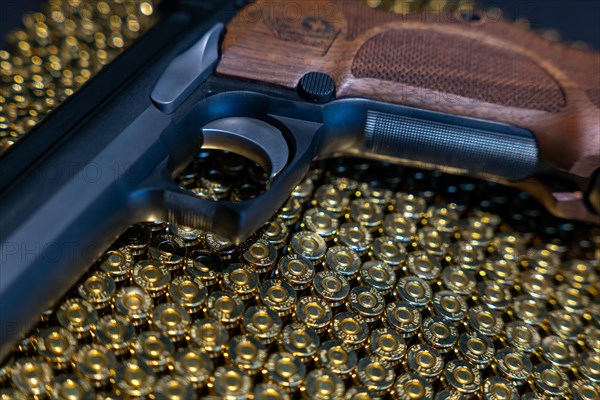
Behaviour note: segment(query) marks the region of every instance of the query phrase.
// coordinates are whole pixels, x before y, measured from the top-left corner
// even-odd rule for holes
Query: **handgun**
[[[203,1],[183,0],[164,3],[160,22],[4,154],[0,162],[0,244],[0,359],[7,355],[11,347],[58,295],[63,295],[126,227],[138,221],[165,220],[210,231],[240,244],[267,221],[284,202],[314,160],[343,156],[358,156],[484,178],[527,190],[557,216],[595,223],[600,222],[600,54],[555,43],[489,13],[464,12],[399,14],[377,10],[352,0],[311,0]],[[269,175],[269,190],[250,200],[235,203],[201,198],[179,187],[173,178],[187,166],[201,148],[227,150],[244,156],[262,165]]]

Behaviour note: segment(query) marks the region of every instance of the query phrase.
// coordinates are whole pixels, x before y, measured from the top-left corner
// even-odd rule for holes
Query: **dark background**
[[[585,41],[594,48],[600,48],[600,1],[596,0],[479,0],[479,4],[486,8],[493,7],[498,7],[503,11],[503,15],[509,19],[526,18],[530,20],[532,28],[541,30],[554,29],[560,32],[562,40],[570,42],[577,41]],[[20,17],[24,12],[38,10],[43,0],[0,0],[0,48],[4,48],[4,37],[7,32],[20,25]]]

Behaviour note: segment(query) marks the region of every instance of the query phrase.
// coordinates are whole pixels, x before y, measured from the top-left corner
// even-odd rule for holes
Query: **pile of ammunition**
[[[126,398],[179,399],[385,399],[522,399],[554,398],[593,399],[600,397],[600,308],[597,243],[599,233],[590,227],[557,222],[515,191],[488,183],[359,160],[343,160],[315,166],[274,218],[259,232],[239,247],[212,233],[162,222],[141,223],[129,228],[66,296],[40,317],[40,323],[18,346],[0,368],[0,398],[32,398],[107,399]],[[177,181],[199,196],[237,202],[258,195],[266,186],[266,177],[259,167],[234,154],[203,151]],[[537,223],[537,232],[519,232],[514,226]],[[507,218],[489,212],[495,208],[511,215]]]
[[[0,50],[0,82],[2,89],[0,96],[0,154],[12,145],[64,101],[154,24],[156,0],[49,0],[42,11],[26,14],[23,18],[23,28],[11,32],[7,37],[8,50]]]

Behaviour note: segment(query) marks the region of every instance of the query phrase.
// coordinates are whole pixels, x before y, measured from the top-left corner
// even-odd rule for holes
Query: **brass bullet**
[[[135,326],[139,326],[145,323],[148,319],[152,311],[153,305],[152,299],[148,293],[143,289],[139,287],[124,287],[118,291],[115,297],[115,301],[114,308],[117,313],[124,316]]]
[[[348,247],[355,251],[359,255],[365,255],[373,241],[371,233],[363,226],[357,223],[351,222],[341,224],[338,233],[338,243]]]
[[[372,330],[369,336],[368,343],[366,347],[368,353],[376,355],[387,364],[391,366],[395,365],[401,362],[405,355],[407,349],[406,342],[398,332],[390,328],[385,327]]]
[[[327,250],[327,246],[323,238],[316,233],[311,231],[299,231],[292,235],[290,243],[290,251],[298,255],[303,256],[315,264],[320,263],[324,258]]]
[[[162,296],[167,290],[171,277],[169,270],[161,263],[155,260],[143,260],[135,264],[132,276],[135,284],[146,291],[152,298],[156,298]]]
[[[234,366],[220,366],[215,371],[214,375],[211,380],[211,384],[216,394],[222,399],[240,400],[247,399],[252,389],[252,383],[251,378]]]
[[[530,383],[535,392],[547,398],[565,398],[569,389],[570,384],[569,379],[565,373],[558,368],[546,363],[542,363],[534,367]]]
[[[404,362],[405,369],[410,372],[422,377],[428,381],[434,382],[442,373],[444,368],[444,361],[440,352],[433,347],[423,343],[417,343],[408,349],[406,358]]]
[[[121,393],[127,396],[138,397],[148,396],[152,391],[156,383],[156,377],[152,369],[143,362],[135,358],[132,358],[121,361],[117,368],[115,379],[115,386]]]
[[[309,287],[316,273],[314,266],[306,257],[296,254],[288,254],[279,260],[277,268],[277,276],[292,286],[296,290],[301,290]]]
[[[185,377],[174,375],[165,375],[158,380],[152,390],[154,399],[159,400],[178,400],[180,399],[193,400],[197,399],[197,395],[191,383]]]
[[[105,253],[100,264],[100,269],[107,274],[117,283],[127,280],[131,275],[134,263],[132,253],[125,247],[115,250],[111,250]]]
[[[496,353],[493,366],[496,373],[506,378],[510,381],[517,387],[521,386],[528,380],[533,369],[533,365],[528,354],[520,352],[512,348],[509,347],[498,350]]]
[[[185,308],[189,314],[194,314],[201,310],[205,303],[207,298],[207,289],[199,278],[187,276],[179,276],[170,281],[168,291],[169,299],[174,303]]]
[[[106,315],[99,320],[95,328],[93,333],[95,341],[113,351],[118,356],[122,355],[128,352],[136,334],[134,326],[129,320],[122,316],[118,315]]]
[[[357,286],[351,289],[348,301],[348,309],[356,313],[367,323],[374,322],[382,316],[386,305],[383,295],[377,290],[367,286]]]
[[[242,254],[243,261],[259,273],[264,273],[269,271],[275,267],[277,256],[277,249],[275,245],[266,240],[260,239],[253,242],[248,246],[245,249]]]
[[[396,400],[411,400],[413,399],[434,400],[434,390],[432,384],[417,374],[406,373],[399,376],[396,380],[393,387],[393,398]]]
[[[332,270],[324,270],[316,274],[311,288],[311,292],[327,301],[331,307],[335,307],[344,303],[348,296],[350,291],[350,285],[345,277],[341,274]]]
[[[223,270],[223,260],[218,254],[218,253],[205,250],[197,250],[188,254],[185,267],[185,271],[191,276],[197,278],[208,288],[217,283],[221,278]]]
[[[225,326],[217,320],[210,318],[205,318],[195,321],[192,325],[190,331],[190,343],[214,359],[223,353],[229,341],[229,334]]]
[[[491,376],[484,381],[481,391],[483,400],[519,400],[519,394],[517,390],[508,379],[496,376]]]
[[[186,310],[182,307],[174,303],[162,303],[155,307],[152,313],[152,318],[151,322],[153,327],[169,338],[172,342],[177,342],[183,339],[190,329],[191,323],[191,318]]]
[[[350,312],[342,312],[334,315],[329,332],[329,336],[334,339],[342,341],[343,345],[347,348],[353,350],[360,348],[367,339],[369,334],[369,328],[367,324],[360,315]]]
[[[59,327],[52,327],[43,330],[39,333],[37,341],[37,354],[41,356],[53,368],[57,370],[61,370],[68,367],[74,355],[78,348],[78,342],[74,335],[66,329]]]
[[[320,344],[320,339],[318,334],[315,330],[300,323],[292,323],[285,326],[282,331],[281,338],[279,342],[279,346],[282,351],[290,353],[304,362],[310,360],[318,351]]]
[[[244,303],[240,297],[230,292],[222,291],[216,291],[210,294],[206,303],[205,314],[209,317],[218,321],[228,329],[235,327],[241,322],[245,309]]]
[[[78,285],[77,290],[79,296],[90,303],[98,310],[104,309],[112,304],[116,289],[115,281],[108,275],[100,271],[96,271],[87,277],[82,283]]]
[[[357,274],[361,265],[360,259],[357,253],[349,247],[345,246],[333,246],[328,248],[326,254],[326,265],[328,268],[341,274],[349,280],[352,280]]]
[[[328,400],[339,399],[344,395],[345,389],[344,383],[339,376],[332,372],[324,369],[314,369],[307,374],[303,389],[303,394],[304,398],[318,400]]]
[[[60,325],[65,328],[77,338],[83,338],[88,336],[94,327],[98,319],[98,315],[96,310],[91,304],[84,300],[80,299],[68,299],[61,304],[56,313],[56,317]]]
[[[331,308],[325,300],[317,296],[312,295],[310,296],[301,297],[297,302],[294,316],[294,320],[303,324],[319,333],[320,333],[326,330],[332,321],[333,315]]]
[[[448,362],[445,367],[442,376],[443,383],[453,390],[469,395],[476,393],[482,387],[482,378],[478,369],[474,366],[466,361],[457,359]]]
[[[174,346],[169,338],[157,331],[148,330],[140,333],[134,340],[132,344],[132,353],[137,359],[145,364],[155,372],[163,372],[172,363],[174,351]]]
[[[359,271],[359,283],[372,288],[384,295],[391,293],[396,283],[396,274],[393,268],[389,265],[383,262],[376,260],[371,260],[363,263]]]
[[[288,315],[293,312],[297,299],[297,294],[293,287],[285,281],[280,279],[271,279],[264,282],[261,286],[259,292],[259,302],[276,313],[281,317]]]
[[[24,358],[16,361],[12,368],[11,379],[12,384],[16,389],[29,398],[44,397],[48,395],[51,389],[51,384],[53,380],[53,372],[50,366],[44,362],[31,358]]]
[[[419,310],[423,310],[430,302],[432,298],[432,290],[429,284],[424,280],[416,276],[406,276],[399,279],[398,280],[396,285],[395,292],[398,298],[399,299],[406,302]]]
[[[242,300],[247,300],[253,297],[258,293],[260,281],[257,271],[245,264],[241,263],[232,263],[223,270],[221,281],[221,288],[226,291],[233,293],[237,297]]]
[[[421,326],[422,318],[421,314],[417,308],[410,304],[401,301],[397,301],[388,304],[385,309],[385,317],[384,321],[385,325],[399,332],[402,337],[406,339],[411,338]]]
[[[195,388],[201,388],[207,383],[214,369],[214,364],[211,358],[205,353],[198,348],[190,347],[185,347],[179,349],[175,355],[173,364],[175,372],[190,381]]]
[[[281,319],[277,313],[265,306],[252,306],[246,310],[243,318],[242,327],[244,332],[258,340],[265,345],[272,343],[277,338],[281,331],[283,323]]]
[[[55,377],[51,390],[52,398],[86,400],[95,400],[94,391],[90,383],[84,379],[76,375],[70,374],[65,374]],[[0,399],[6,400],[1,394],[0,395]]]
[[[327,242],[335,238],[338,232],[339,226],[339,222],[334,215],[328,212],[327,210],[318,208],[311,208],[304,213],[302,225],[303,229],[309,230],[318,234]]]
[[[294,393],[304,382],[306,374],[306,367],[299,358],[290,353],[281,351],[283,352],[276,352],[270,355],[263,370],[264,378],[269,382],[276,385],[281,388],[287,393]]]
[[[339,340],[330,340],[321,344],[316,359],[319,367],[332,371],[342,377],[346,377],[350,376],[357,364],[358,360],[356,351],[350,349]]]
[[[360,359],[356,367],[356,379],[358,383],[373,391],[379,395],[383,395],[390,391],[394,383],[395,375],[394,370],[388,367],[385,362],[378,357],[373,355],[374,356],[366,356]]]
[[[108,384],[110,380],[114,378],[116,374],[116,370],[119,364],[113,352],[105,347],[97,344],[88,344],[81,347],[74,356],[75,369],[79,375],[86,379],[93,386],[97,388],[102,387]]]

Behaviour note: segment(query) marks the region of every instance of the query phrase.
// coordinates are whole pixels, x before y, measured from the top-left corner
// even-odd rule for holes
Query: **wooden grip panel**
[[[535,133],[543,156],[557,166],[583,176],[589,176],[600,164],[600,54],[573,49],[547,40],[533,32],[515,26],[503,20],[483,14],[479,21],[467,21],[454,14],[421,14],[400,15],[368,8],[355,0],[304,0],[296,2],[259,0],[241,11],[228,26],[222,49],[222,58],[217,69],[218,74],[257,81],[294,89],[304,74],[313,71],[328,73],[336,83],[336,98],[360,97],[507,123],[530,129]]]

